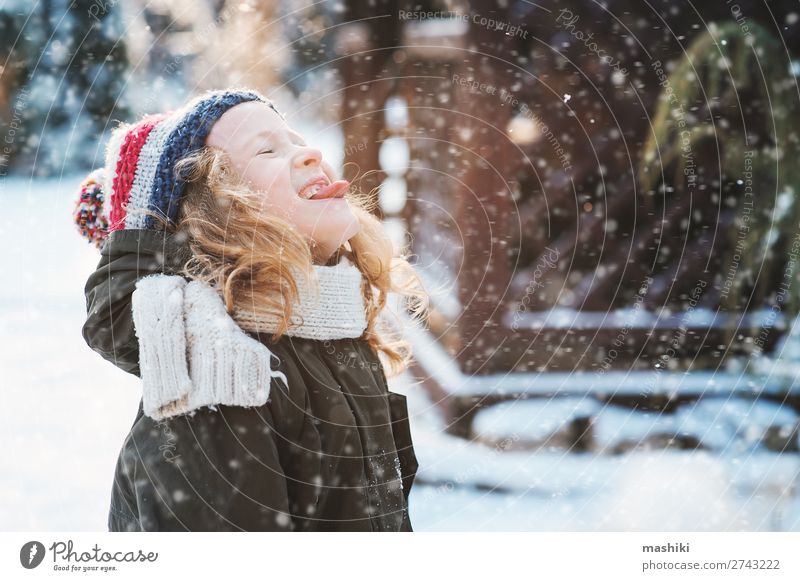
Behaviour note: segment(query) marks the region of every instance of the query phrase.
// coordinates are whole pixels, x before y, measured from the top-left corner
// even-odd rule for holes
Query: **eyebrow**
[[[252,144],[257,138],[264,137],[274,137],[275,133],[270,130],[262,130],[254,135],[249,141],[249,144]],[[306,144],[305,139],[298,133],[294,131],[288,131],[289,135],[295,138],[304,144]]]
[[[251,145],[257,138],[264,137],[270,137],[275,136],[273,132],[269,130],[262,130],[251,137],[247,145]]]

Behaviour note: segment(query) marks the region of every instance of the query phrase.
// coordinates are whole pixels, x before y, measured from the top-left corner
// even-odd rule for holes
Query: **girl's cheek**
[[[294,190],[291,180],[287,177],[279,173],[268,173],[259,180],[264,184],[263,190],[267,193],[269,201],[275,204],[285,205],[286,204],[293,204],[301,200]]]

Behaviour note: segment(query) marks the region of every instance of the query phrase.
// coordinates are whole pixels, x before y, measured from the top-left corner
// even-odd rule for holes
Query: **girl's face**
[[[215,122],[206,141],[207,145],[224,150],[229,156],[236,171],[253,190],[264,194],[264,212],[287,219],[311,243],[315,263],[324,264],[339,247],[359,232],[360,225],[343,194],[349,184],[343,180],[338,180],[332,167],[322,159],[320,151],[307,145],[303,137],[291,129],[279,115],[265,103],[252,101],[237,105],[229,109]]]

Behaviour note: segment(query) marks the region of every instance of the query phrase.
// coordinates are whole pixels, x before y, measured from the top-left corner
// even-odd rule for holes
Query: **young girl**
[[[392,244],[368,206],[286,122],[269,100],[252,90],[209,91],[175,111],[116,127],[108,144],[105,167],[92,173],[82,185],[74,216],[81,232],[102,250],[99,265],[86,283],[87,319],[82,333],[89,346],[117,366],[142,378],[143,395],[136,418],[120,452],[113,483],[108,524],[110,531],[197,530],[299,531],[411,531],[407,501],[417,466],[409,431],[405,397],[388,390],[381,357],[395,374],[410,362],[408,344],[389,339],[390,323],[384,313],[389,291],[406,298],[416,318],[424,315],[428,300],[406,257],[393,257]]]

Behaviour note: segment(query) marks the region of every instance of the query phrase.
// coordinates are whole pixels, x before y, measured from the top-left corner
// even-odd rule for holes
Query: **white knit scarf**
[[[273,378],[279,378],[289,388],[286,376],[271,365],[273,355],[266,345],[248,335],[246,331],[272,334],[283,320],[278,316],[254,315],[238,308],[231,319],[218,290],[197,280],[189,281],[178,275],[155,274],[139,279],[132,297],[133,318],[139,345],[140,370],[143,386],[143,408],[146,415],[159,420],[186,413],[193,415],[199,407],[216,405],[257,406],[267,403]],[[343,255],[337,265],[331,266],[314,265],[313,273],[319,284],[308,286],[303,277],[297,277],[299,300],[294,309],[287,335],[306,339],[325,340],[361,337],[367,325],[362,288],[363,276],[356,266]]]
[[[331,266],[314,265],[313,274],[319,285],[314,289],[314,281],[309,287],[304,276],[295,276],[299,294],[299,301],[293,310],[288,335],[302,338],[322,340],[360,337],[367,325],[365,307],[361,287],[364,275],[343,255],[338,264]],[[285,318],[279,314],[261,314],[257,315],[250,311],[236,308],[234,318],[241,328],[251,332],[274,333]]]

